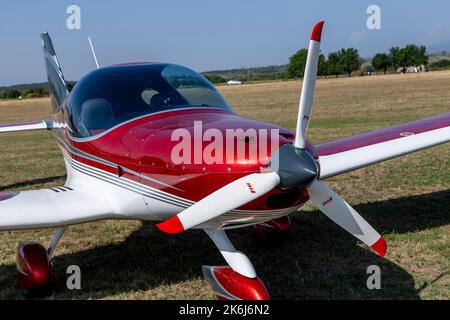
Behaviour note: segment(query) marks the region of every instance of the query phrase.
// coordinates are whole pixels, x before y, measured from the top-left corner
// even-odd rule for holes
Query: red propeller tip
[[[184,231],[184,228],[178,216],[175,216],[163,222],[156,225],[160,230],[166,233],[171,234],[175,234],[180,233]]]
[[[321,42],[322,31],[324,23],[324,21],[320,21],[320,22],[316,24],[312,32],[311,36],[311,40],[318,41],[316,42]]]
[[[373,250],[375,250],[380,256],[384,257],[386,253],[387,245],[385,239],[382,237],[381,237],[371,246]]]

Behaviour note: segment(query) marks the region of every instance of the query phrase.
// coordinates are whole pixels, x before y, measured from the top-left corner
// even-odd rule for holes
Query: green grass
[[[370,249],[347,234],[308,204],[302,212],[292,216],[293,230],[284,241],[267,246],[255,243],[248,228],[229,232],[236,247],[247,253],[274,299],[450,299],[450,145],[447,144],[332,178],[326,181],[366,218],[387,239],[388,251],[385,259],[380,258]],[[58,246],[54,260],[58,279],[54,293],[48,298],[67,299],[213,299],[212,293],[201,273],[201,264],[222,265],[224,261],[212,243],[202,231],[191,231],[181,235],[169,236],[157,231],[153,224],[130,221],[104,221],[71,227]],[[309,136],[316,143],[449,111],[450,99],[450,71],[416,75],[398,75],[363,78],[319,80]],[[0,138],[0,191],[21,190],[61,185],[65,174],[62,158],[51,135],[47,132],[2,134]],[[220,88],[237,112],[246,117],[294,128],[297,110],[300,81],[277,82]],[[33,239],[49,245],[53,230],[36,231],[0,233],[0,299],[21,299],[26,297],[16,286],[14,257],[17,244],[22,240]],[[0,123],[44,118],[49,114],[48,98],[18,102],[0,102]],[[68,291],[65,286],[65,269],[72,264],[80,265],[82,272],[82,291]],[[367,267],[373,264],[379,265],[382,273],[382,290],[366,289]]]

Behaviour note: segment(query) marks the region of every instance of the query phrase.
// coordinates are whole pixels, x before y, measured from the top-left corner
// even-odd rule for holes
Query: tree
[[[70,93],[72,91],[75,86],[77,82],[75,81],[68,81],[67,83],[67,87]]]
[[[305,75],[304,74],[308,52],[308,49],[300,49],[300,50],[290,57],[289,61],[290,60],[287,72],[289,78],[301,78]]]
[[[406,63],[406,66],[414,66],[427,65],[428,63],[428,57],[426,53],[426,47],[424,46],[419,46],[412,44],[407,46],[401,50],[401,56],[404,56],[404,63]]]
[[[224,83],[227,81],[224,78],[216,75],[208,75],[204,74],[203,76],[209,80],[210,82],[215,83]]]
[[[341,63],[340,52],[332,52],[328,54],[327,69],[327,74],[331,75],[335,75],[337,78],[343,71],[343,69]]]
[[[322,54],[319,55],[318,65],[318,69],[317,74],[320,76],[327,76],[328,74],[328,62],[326,61],[326,57]]]
[[[384,53],[377,53],[373,58],[371,63],[374,68],[378,71],[384,71],[384,74],[388,73],[387,72],[387,70],[391,64],[391,63],[390,59],[388,55]]]
[[[429,63],[429,57],[426,51],[426,47],[422,45],[422,46],[419,47],[418,56],[419,54],[418,62],[422,65],[427,66]]]
[[[440,60],[430,63],[430,65],[429,65],[431,69],[449,69],[450,67],[450,60],[446,59],[441,59],[443,60]],[[1,92],[0,94],[0,99],[1,97]]]
[[[8,90],[7,96],[9,99],[13,99],[17,98],[21,96],[21,92],[17,90],[10,90],[9,92]]]
[[[294,55],[290,57],[290,62],[287,70],[287,74],[289,78],[303,78],[305,72],[306,64],[308,53],[308,49],[301,49],[294,54]],[[317,75],[327,75],[326,57],[320,53],[318,61],[318,66]]]
[[[426,52],[426,46],[419,46],[412,44],[410,44],[401,49],[399,49],[396,58],[397,64],[402,67],[404,72],[407,67],[413,66],[428,65],[428,56]]]
[[[395,71],[401,66],[400,55],[400,48],[398,47],[393,47],[389,49],[389,57],[391,64],[391,66],[394,70]]]
[[[362,63],[357,49],[351,48],[347,48],[349,49],[341,49],[340,54],[340,59],[343,72],[344,71],[350,75],[354,71],[360,69]]]

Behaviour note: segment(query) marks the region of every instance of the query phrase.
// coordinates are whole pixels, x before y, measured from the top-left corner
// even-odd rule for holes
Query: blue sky
[[[178,0],[152,1],[86,0],[56,1],[45,0],[35,1],[15,0],[2,2],[0,14],[0,85],[45,81],[45,75],[39,33],[48,30],[51,35],[66,78],[76,80],[95,67],[86,36],[91,34],[101,66],[130,61],[151,61],[172,62],[185,65],[199,71],[248,66],[261,66],[287,63],[288,59],[297,49],[307,46],[310,29],[320,19],[326,20],[322,48],[325,53],[345,47],[355,46],[365,58],[376,52],[386,50],[392,46],[400,46],[410,43],[433,45],[450,40],[450,2],[443,0],[430,0],[426,1],[404,0],[388,1],[380,0],[316,1],[286,0],[227,0]],[[81,11],[81,30],[70,30],[66,29],[67,7],[72,4],[80,5]],[[381,7],[381,30],[368,30],[366,26],[367,15],[366,10],[371,3]]]

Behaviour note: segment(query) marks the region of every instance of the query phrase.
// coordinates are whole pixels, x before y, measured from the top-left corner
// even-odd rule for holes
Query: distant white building
[[[230,80],[226,83],[230,86],[235,85],[242,85],[243,83],[242,81],[236,80]]]
[[[399,73],[413,73],[426,72],[426,67],[423,65],[419,65],[421,66],[410,66],[404,69],[403,67],[397,69],[396,72]]]

